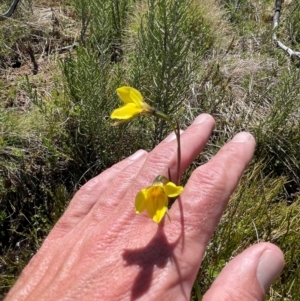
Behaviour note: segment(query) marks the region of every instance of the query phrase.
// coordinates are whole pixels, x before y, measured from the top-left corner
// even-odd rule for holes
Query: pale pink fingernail
[[[174,132],[173,132],[167,136],[164,140],[166,142],[170,142],[176,139],[176,136]],[[181,130],[180,130],[180,135],[185,131]]]
[[[245,132],[241,132],[237,134],[233,137],[232,142],[245,142],[249,141],[252,137],[253,136],[249,133]]]
[[[144,155],[146,153],[148,153],[144,150],[138,150],[138,151],[134,153],[134,154],[127,158],[134,161],[138,159]]]
[[[176,136],[174,132],[172,132],[172,133],[168,135],[165,139],[165,142],[170,142],[176,139]]]
[[[210,118],[210,115],[206,114],[202,114],[200,115],[194,120],[193,124],[199,124],[204,122]]]
[[[278,254],[272,251],[266,250],[261,256],[258,263],[256,274],[257,279],[263,288],[265,292],[266,293],[267,293],[272,283],[279,275],[284,267],[284,262],[281,257],[278,256]]]

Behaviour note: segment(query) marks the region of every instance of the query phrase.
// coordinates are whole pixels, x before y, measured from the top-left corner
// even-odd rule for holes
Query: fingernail
[[[138,150],[138,151],[134,153],[134,154],[127,158],[134,161],[138,159],[143,156],[146,152],[147,151],[142,150]]]
[[[172,133],[168,135],[165,139],[165,142],[170,142],[176,139],[176,136],[174,132],[172,132]],[[181,130],[180,130],[180,135],[185,131]]]
[[[193,124],[199,124],[205,122],[207,119],[208,121],[208,119],[210,115],[206,114],[202,114],[200,115],[194,120]]]
[[[168,135],[165,139],[165,142],[170,142],[174,140],[175,138],[176,140],[176,136],[174,132],[172,132],[172,133]]]
[[[282,270],[284,266],[284,263],[282,259],[275,252],[271,251],[265,251],[260,257],[256,273],[256,277],[266,293],[267,293],[273,281],[278,277]]]
[[[252,136],[252,135],[246,132],[242,132],[240,133],[239,133],[233,137],[232,142],[246,142],[250,140]]]

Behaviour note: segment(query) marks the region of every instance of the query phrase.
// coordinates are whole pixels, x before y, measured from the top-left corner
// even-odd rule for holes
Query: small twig
[[[8,19],[12,15],[16,8],[18,3],[21,0],[14,0],[9,8],[4,14],[0,14],[0,21],[4,21]]]
[[[56,51],[60,53],[66,51],[68,51],[72,49],[77,47],[79,44],[80,43],[75,42],[71,45],[69,45],[67,46],[58,48]]]
[[[38,73],[38,64],[35,58],[34,52],[31,46],[32,45],[26,44],[28,45],[22,44],[20,44],[19,47],[19,51],[24,54],[28,54],[32,63],[33,67],[32,71],[34,75]]]
[[[273,33],[272,37],[273,41],[277,44],[277,46],[287,52],[290,56],[291,57],[295,56],[299,58],[300,60],[300,52],[295,51],[288,47],[278,40],[276,32],[278,25],[279,27],[281,9],[283,0],[275,0],[275,13],[273,19]]]
[[[38,65],[34,55],[34,52],[31,46],[29,45],[25,46],[24,47],[26,51],[30,57],[31,61],[33,65],[33,69],[32,70],[34,75],[36,75],[38,72]]]
[[[257,241],[258,244],[260,241],[257,228],[253,219],[252,222],[255,230]]]
[[[176,180],[177,185],[180,185],[180,175],[181,159],[181,152],[180,135],[180,128],[178,120],[176,120],[176,124],[177,130],[176,134],[177,138],[177,182]]]
[[[177,142],[177,168],[176,185],[180,185],[180,174],[181,158],[181,154],[180,135],[180,129],[178,120],[176,120],[176,126],[167,115],[157,110],[154,110],[153,116],[154,115],[168,122],[174,132],[176,136]]]

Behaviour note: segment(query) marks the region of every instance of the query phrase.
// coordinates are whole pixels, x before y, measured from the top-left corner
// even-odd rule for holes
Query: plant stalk
[[[177,142],[177,175],[175,184],[178,185],[180,185],[180,175],[181,157],[181,153],[180,134],[180,130],[178,120],[176,120],[176,126],[167,115],[162,112],[158,111],[159,110],[154,109],[153,115],[162,119],[168,122],[174,132],[176,136]]]

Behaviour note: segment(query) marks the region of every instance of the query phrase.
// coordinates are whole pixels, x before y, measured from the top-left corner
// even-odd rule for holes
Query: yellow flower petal
[[[153,221],[157,223],[161,223],[160,222],[163,218],[167,211],[167,206],[165,206],[160,209],[156,210],[155,214],[152,217]],[[148,213],[151,218],[151,215],[149,213],[148,211]]]
[[[175,197],[179,195],[183,190],[183,187],[181,186],[177,186],[173,183],[171,182],[167,182],[164,186],[163,184],[163,189],[165,193],[168,197]]]
[[[135,207],[136,213],[140,213],[146,209],[147,200],[146,199],[147,191],[146,193],[147,189],[143,189],[136,195],[135,202]]]
[[[155,110],[145,102],[143,100],[141,93],[137,90],[131,87],[124,86],[117,89],[117,93],[121,99],[125,104],[124,106],[113,111],[110,117],[113,119],[129,120],[141,114],[152,114],[156,111]]]
[[[152,186],[147,189],[147,200],[146,209],[148,213],[148,215],[152,218],[154,222],[159,223],[162,219],[164,216],[167,210],[168,202],[168,198],[164,192],[164,191],[161,186]]]
[[[127,104],[128,103],[134,103],[138,106],[141,106],[142,108],[143,98],[140,92],[134,88],[126,86],[124,86],[117,89],[117,93],[122,101]]]
[[[136,213],[139,213],[145,210],[147,211],[148,215],[152,218],[154,222],[158,223],[162,220],[166,213],[168,208],[169,197],[175,197],[179,195],[183,190],[183,186],[177,186],[173,183],[168,181],[168,179],[162,176],[157,176],[152,185],[145,189],[142,189],[137,195],[135,201],[135,205]]]
[[[114,110],[111,115],[111,119],[129,119],[139,114],[143,111],[143,108],[139,107],[138,107],[133,103],[127,103],[127,104],[121,107]]]

